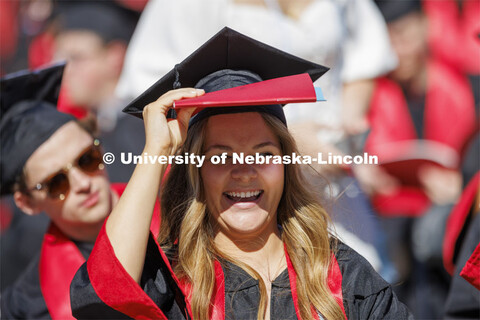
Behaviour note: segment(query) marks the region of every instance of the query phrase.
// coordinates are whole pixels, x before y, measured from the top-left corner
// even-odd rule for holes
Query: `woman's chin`
[[[257,236],[264,230],[269,230],[268,225],[270,222],[268,219],[268,214],[264,211],[258,212],[258,210],[230,210],[230,212],[223,212],[221,219],[221,229],[225,228],[224,232],[232,236],[237,235],[241,237],[248,237],[248,235]]]

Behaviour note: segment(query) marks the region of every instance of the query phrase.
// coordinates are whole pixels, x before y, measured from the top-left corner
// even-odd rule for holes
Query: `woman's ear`
[[[36,206],[31,196],[22,192],[18,191],[16,191],[13,196],[16,206],[21,210],[28,215],[35,215],[41,212]]]

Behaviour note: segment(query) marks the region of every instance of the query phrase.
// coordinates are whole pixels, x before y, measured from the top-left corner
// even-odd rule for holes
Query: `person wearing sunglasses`
[[[44,211],[52,222],[44,238],[40,255],[34,258],[26,270],[13,285],[2,292],[1,299],[1,317],[8,319],[17,318],[39,319],[43,318],[64,319],[72,318],[69,301],[69,286],[75,272],[88,256],[105,219],[109,215],[125,185],[110,185],[103,162],[100,144],[70,115],[58,112],[55,107],[64,68],[64,64],[51,67],[33,72],[21,72],[1,78],[1,152],[0,156],[1,178],[0,191],[2,195],[12,194],[17,207],[28,215],[35,215]]]
[[[102,156],[102,152],[100,148],[100,140],[95,139],[91,145],[84,149],[74,161],[63,168],[53,173],[41,182],[36,184],[32,188],[28,188],[25,184],[25,177],[18,182],[23,184],[20,188],[27,193],[34,191],[38,191],[45,190],[47,197],[54,199],[65,200],[70,190],[70,185],[68,176],[69,172],[72,168],[77,168],[89,175],[95,174],[99,170],[103,170],[104,168]]]

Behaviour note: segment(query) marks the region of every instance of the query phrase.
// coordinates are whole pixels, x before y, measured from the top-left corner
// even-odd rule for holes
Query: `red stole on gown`
[[[39,266],[40,282],[41,290],[50,315],[52,319],[73,319],[70,302],[70,284],[76,272],[85,261],[85,259],[75,244],[61,232],[57,226],[52,223],[44,237],[42,246]],[[159,224],[159,205],[157,201],[151,229],[154,234],[158,234]],[[111,184],[111,189],[119,196],[123,193],[126,184]]]
[[[147,294],[133,279],[125,270],[116,257],[105,230],[105,225],[99,234],[95,247],[95,254],[91,255],[87,262],[87,268],[91,284],[99,298],[108,306],[134,319],[168,319],[164,314]],[[223,270],[219,262],[215,261],[214,265],[216,277],[216,282],[212,299],[211,320],[225,320],[225,291]],[[328,280],[329,287],[334,297],[345,315],[342,291],[342,275],[336,258],[332,255],[332,262]],[[182,292],[184,297],[189,297],[189,285],[177,279],[167,257],[155,239],[156,244],[162,259],[165,263],[172,277]],[[287,253],[285,250],[292,295],[298,318],[300,319],[296,291],[296,275]],[[191,315],[190,307],[187,299],[185,313]],[[315,312],[314,316],[318,318]]]
[[[454,259],[456,247],[458,251],[458,240],[464,228],[471,211],[471,208],[479,191],[480,181],[480,172],[477,173],[470,181],[464,190],[459,200],[453,209],[447,221],[443,244],[443,260],[445,269],[451,274],[453,274],[455,270],[455,264]]]

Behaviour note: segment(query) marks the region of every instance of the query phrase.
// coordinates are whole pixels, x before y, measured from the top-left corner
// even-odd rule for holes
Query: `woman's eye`
[[[224,153],[218,153],[220,154],[216,154],[208,155],[206,156],[206,160],[214,164],[227,164],[232,162],[233,156],[232,154]]]
[[[225,157],[225,164],[228,164],[232,162],[233,158],[234,157],[230,154],[227,154],[223,157]]]
[[[259,154],[259,155],[264,156],[271,156],[275,155],[271,152],[262,152],[260,153]]]

